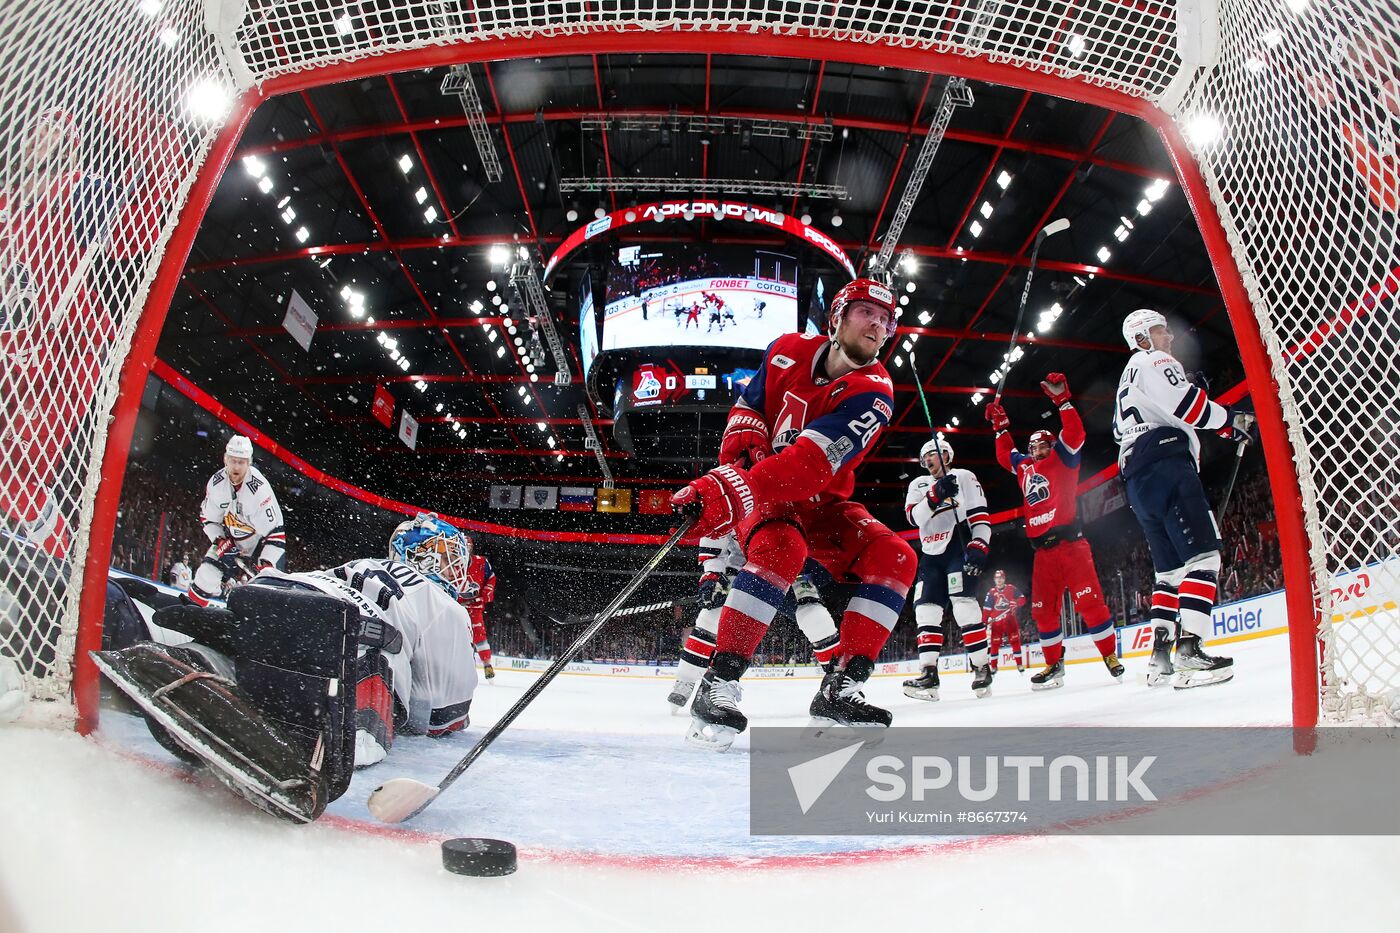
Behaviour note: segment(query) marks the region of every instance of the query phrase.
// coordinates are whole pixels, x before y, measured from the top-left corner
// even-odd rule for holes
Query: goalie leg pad
[[[259,809],[296,822],[309,822],[321,815],[328,801],[323,773],[307,765],[308,758],[300,740],[266,719],[239,686],[213,669],[206,654],[186,647],[166,648],[149,642],[123,649],[91,653],[97,667],[175,742],[190,756],[209,766],[215,777]]]

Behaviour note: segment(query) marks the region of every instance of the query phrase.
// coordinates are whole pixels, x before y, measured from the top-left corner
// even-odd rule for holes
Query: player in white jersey
[[[192,583],[193,577],[192,571],[182,556],[171,565],[168,576],[169,585],[178,590],[187,591]]]
[[[236,434],[227,443],[224,456],[224,468],[215,473],[208,482],[200,513],[204,531],[212,543],[196,569],[189,590],[190,601],[205,607],[210,600],[221,597],[226,578],[236,580],[266,568],[285,569],[286,533],[281,510],[271,485],[251,461],[253,450],[250,438]]]
[[[986,628],[975,592],[975,578],[980,575],[988,557],[991,529],[985,492],[975,475],[969,470],[951,467],[955,455],[950,444],[941,438],[924,443],[918,460],[929,472],[910,482],[904,510],[910,523],[919,529],[921,548],[914,597],[918,649],[922,674],[902,684],[906,696],[936,702],[939,688],[938,659],[943,643],[943,616],[948,609],[959,628],[974,671],[973,689],[976,696],[985,697],[990,691],[992,672],[988,654]]]
[[[1248,401],[1230,409],[1210,400],[1203,389],[1191,383],[1180,363],[1170,355],[1173,335],[1164,316],[1148,308],[1128,314],[1121,331],[1133,353],[1119,381],[1113,428],[1120,447],[1119,464],[1131,507],[1147,538],[1155,575],[1151,615],[1154,627],[1154,647],[1148,675],[1149,684],[1165,683],[1168,674],[1177,690],[1229,681],[1233,675],[1232,659],[1204,654],[1200,644],[1211,632],[1211,613],[1216,597],[1222,549],[1218,526],[1200,480],[1198,430],[1212,430],[1239,442],[1247,441],[1255,419]],[[1176,639],[1174,662],[1170,650],[1176,623],[1182,630]]]
[[[314,819],[347,788],[352,768],[382,759],[396,730],[438,737],[465,728],[476,679],[469,615],[455,600],[456,587],[465,576],[465,542],[459,531],[430,515],[420,515],[396,529],[390,545],[396,559],[359,559],[329,570],[290,574],[270,569],[229,593],[227,609],[178,605],[156,611],[155,624],[195,639],[177,648],[144,641],[126,648],[93,653],[97,667],[142,709],[158,742],[184,760],[209,766],[214,776],[257,807],[303,823]]]

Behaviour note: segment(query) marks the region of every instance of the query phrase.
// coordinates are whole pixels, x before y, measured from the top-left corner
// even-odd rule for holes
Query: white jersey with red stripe
[[[1119,464],[1125,464],[1135,444],[1150,433],[1162,428],[1176,429],[1186,436],[1193,459],[1199,462],[1200,443],[1195,431],[1223,428],[1229,416],[1225,407],[1209,399],[1205,391],[1191,383],[1180,363],[1168,353],[1156,350],[1139,350],[1133,354],[1120,379],[1114,416],[1114,434],[1120,446]]]
[[[966,523],[972,536],[988,544],[990,537],[990,525],[988,521],[988,503],[982,486],[973,473],[966,469],[954,468],[949,470],[949,475],[957,480],[958,491],[955,497],[942,503],[936,508],[929,503],[928,494],[934,482],[932,475],[926,474],[915,478],[910,484],[906,497],[905,512],[910,524],[919,529],[922,552],[933,555],[943,554],[952,540],[958,523]]]
[[[205,533],[213,543],[225,537],[233,538],[243,556],[252,556],[262,548],[286,549],[286,536],[283,515],[271,485],[256,467],[250,466],[243,483],[236,487],[231,484],[224,469],[217,471],[208,482],[200,513]]]

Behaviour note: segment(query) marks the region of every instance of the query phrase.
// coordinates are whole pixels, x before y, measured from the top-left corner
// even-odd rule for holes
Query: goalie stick
[[[695,522],[695,516],[687,515],[668,539],[612,601],[521,697],[481,738],[462,760],[434,787],[411,778],[397,778],[387,781],[372,792],[366,802],[370,813],[381,822],[398,823],[417,815],[463,774],[545,688],[579,653],[587,643],[617,612],[679,543]]]

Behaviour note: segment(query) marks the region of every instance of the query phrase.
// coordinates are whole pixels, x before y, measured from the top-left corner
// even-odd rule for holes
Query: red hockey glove
[[[720,537],[732,530],[754,511],[756,500],[746,471],[733,465],[726,465],[715,468],[672,495],[670,502],[674,511],[697,517],[693,531],[702,537]]]
[[[986,565],[989,550],[987,544],[978,539],[973,538],[965,548],[964,563],[964,575],[973,578],[978,577]]]
[[[767,425],[758,414],[741,409],[736,409],[731,412],[721,440],[718,460],[721,465],[734,464],[746,469],[752,467],[772,453]]]
[[[1071,396],[1066,376],[1061,373],[1049,373],[1040,384],[1043,391],[1058,406],[1063,404],[1069,400]]]
[[[1009,428],[1010,422],[1003,406],[997,402],[991,402],[986,406],[985,413],[986,419],[990,422],[993,427],[995,432],[999,433]]]

